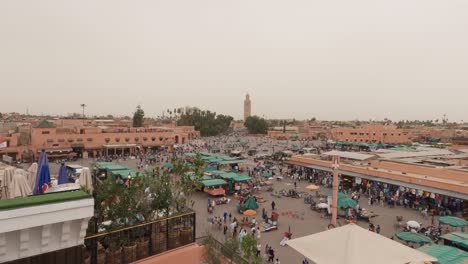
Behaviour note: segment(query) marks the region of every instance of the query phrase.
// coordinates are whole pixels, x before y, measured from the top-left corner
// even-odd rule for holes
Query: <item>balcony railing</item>
[[[214,248],[219,254],[220,256],[224,257],[227,261],[227,263],[244,264],[249,264],[249,261],[243,257],[238,253],[227,247],[223,244],[217,240],[212,237],[204,236],[196,239],[197,244],[205,246],[210,246]]]
[[[195,213],[192,212],[184,214],[170,217],[112,231],[88,236],[85,239],[85,250],[83,263],[88,264],[115,263],[130,263],[139,260],[187,245],[195,242]]]

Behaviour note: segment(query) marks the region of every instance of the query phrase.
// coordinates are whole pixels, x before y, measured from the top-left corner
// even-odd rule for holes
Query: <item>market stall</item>
[[[227,182],[221,179],[208,179],[200,181],[200,182],[202,189],[205,193],[207,193],[212,196],[223,196],[226,194]]]

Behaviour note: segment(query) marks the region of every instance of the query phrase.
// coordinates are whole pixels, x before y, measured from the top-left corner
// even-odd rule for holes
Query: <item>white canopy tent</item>
[[[31,189],[34,189],[36,179],[37,175],[38,165],[35,161],[34,163],[32,163],[28,169],[28,178],[27,176],[28,183]]]
[[[29,185],[27,177],[28,177],[28,172],[25,171],[21,169],[16,169],[13,176],[11,184],[9,187],[10,198],[25,197],[26,197],[32,194],[32,190],[30,186]]]
[[[377,263],[382,264],[421,264],[435,262],[438,260],[426,254],[406,246],[397,242],[353,224],[350,224],[345,226],[308,236],[288,241],[285,243],[309,259],[318,264],[373,264]]]
[[[91,192],[93,191],[93,186],[92,179],[90,171],[88,167],[84,167],[78,181],[80,185],[84,187]]]

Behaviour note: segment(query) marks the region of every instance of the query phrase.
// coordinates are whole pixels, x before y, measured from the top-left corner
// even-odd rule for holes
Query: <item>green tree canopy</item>
[[[268,128],[268,124],[266,120],[257,116],[251,116],[246,119],[245,124],[250,134],[267,134]]]
[[[227,132],[233,119],[231,116],[224,115],[215,113],[208,110],[201,110],[197,108],[191,108],[184,112],[186,113],[181,113],[177,123],[180,126],[194,126],[196,130],[199,130],[202,136],[215,136]]]
[[[136,110],[133,116],[133,127],[143,127],[144,116],[144,112],[141,107],[142,106],[138,105]]]
[[[246,259],[251,263],[253,264],[257,264],[261,263],[261,259],[260,258],[256,256],[257,248],[257,242],[253,235],[249,234],[243,238],[241,245],[242,250]]]

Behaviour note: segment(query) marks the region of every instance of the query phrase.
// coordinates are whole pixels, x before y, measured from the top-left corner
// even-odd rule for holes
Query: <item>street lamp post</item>
[[[338,207],[337,209],[338,195],[338,183],[339,169],[340,157],[338,156],[333,156],[333,163],[332,167],[333,171],[333,177],[332,194],[332,198],[331,211],[332,215],[331,224],[335,227],[336,227],[337,219]]]

